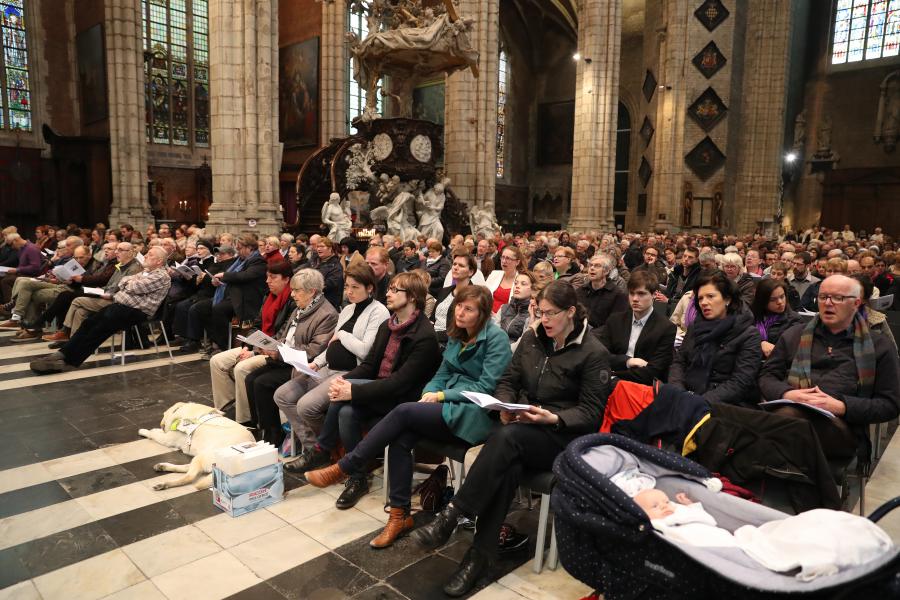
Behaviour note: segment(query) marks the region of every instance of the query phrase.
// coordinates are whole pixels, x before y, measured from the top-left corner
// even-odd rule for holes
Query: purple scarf
[[[778,321],[782,315],[774,314],[769,315],[760,320],[756,321],[755,325],[761,337],[762,341],[768,341],[768,329]]]

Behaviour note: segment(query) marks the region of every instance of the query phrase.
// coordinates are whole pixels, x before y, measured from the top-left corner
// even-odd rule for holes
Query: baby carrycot
[[[610,481],[610,476],[633,467],[656,478],[656,486],[673,498],[677,491],[685,491],[715,517],[719,527],[732,531],[743,525],[760,525],[789,515],[736,497],[710,491],[703,482],[712,476],[706,469],[685,458],[614,434],[595,434],[576,439],[557,459],[554,466],[557,482],[552,495],[560,560],[569,573],[602,593],[605,600],[657,599],[748,598],[779,598],[799,596],[803,598],[900,598],[900,551],[895,546],[889,554],[857,567],[806,582],[765,569],[736,548],[709,548],[679,544],[664,537],[653,529],[647,515],[624,491]],[[873,521],[884,515],[886,509],[873,512]]]

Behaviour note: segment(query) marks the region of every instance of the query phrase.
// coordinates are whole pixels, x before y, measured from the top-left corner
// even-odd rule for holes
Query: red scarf
[[[290,286],[286,285],[279,296],[276,296],[271,293],[268,294],[261,310],[262,331],[269,336],[275,336],[275,321],[279,312],[283,308],[290,297]]]
[[[397,323],[397,319],[396,315],[392,316],[388,321],[388,326],[391,332],[378,372],[377,379],[383,379],[387,378],[392,374],[394,365],[399,351],[401,338],[404,332],[415,322],[419,315],[420,311],[416,310],[412,314],[408,320],[403,323]]]

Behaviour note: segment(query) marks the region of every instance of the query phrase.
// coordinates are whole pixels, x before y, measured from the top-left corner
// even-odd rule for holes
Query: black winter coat
[[[265,296],[268,291],[266,284],[267,262],[257,252],[247,258],[240,270],[224,273],[222,281],[227,284],[225,295],[230,301],[233,307],[235,315],[242,321],[252,320],[260,310]]]
[[[614,282],[607,280],[604,286],[598,289],[594,289],[590,281],[576,289],[578,300],[586,309],[589,323],[592,328],[602,327],[612,313],[628,310],[628,303],[626,294],[620,291],[618,287]]]
[[[334,306],[336,310],[340,310],[343,298],[344,278],[344,272],[339,259],[335,254],[327,259],[319,262],[316,268],[322,275],[325,281],[323,293],[326,299]]]
[[[344,379],[370,379],[374,381],[363,384],[352,384],[352,404],[368,411],[374,415],[386,415],[399,403],[419,401],[424,385],[433,377],[441,363],[442,358],[433,326],[422,310],[417,319],[402,335],[399,351],[390,376],[384,379],[377,379],[379,370],[391,333],[387,321],[381,324],[371,349],[364,360],[354,369],[344,375]]]
[[[685,284],[682,288],[680,295],[677,292],[679,278],[683,275],[684,267],[680,264],[676,265],[668,279],[668,283],[666,287],[665,294],[668,298],[668,302],[672,311],[685,292],[693,289],[696,280],[701,270],[700,263],[695,263],[688,271]],[[660,282],[661,287],[663,282]]]
[[[540,325],[537,332],[530,329],[526,330],[510,363],[497,385],[494,395],[501,401],[537,405],[558,415],[560,420],[559,431],[582,434],[598,431],[611,388],[610,379],[609,353],[589,330],[586,323],[576,323],[576,329],[569,335],[563,348],[554,351],[553,344]]]
[[[444,286],[444,281],[452,266],[449,260],[444,255],[430,265],[426,263],[425,270],[431,277],[431,282],[429,286],[429,292],[434,298],[438,295]]]
[[[713,362],[706,389],[688,389],[686,382],[686,375],[698,350],[695,346],[695,324],[689,327],[682,344],[675,357],[670,370],[668,383],[679,389],[702,394],[707,401],[734,404],[757,405],[758,398],[757,378],[762,360],[761,341],[751,311],[743,309],[736,314],[736,320],[730,331],[725,334],[714,354]]]

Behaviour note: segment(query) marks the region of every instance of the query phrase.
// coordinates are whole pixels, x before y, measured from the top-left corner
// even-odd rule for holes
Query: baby
[[[712,515],[705,511],[699,502],[693,502],[683,491],[675,495],[676,503],[671,502],[667,495],[659,489],[651,488],[636,493],[633,499],[647,514],[655,528],[659,530],[668,538],[689,544],[703,546],[725,547],[738,545],[733,535],[725,529],[719,527]]]

